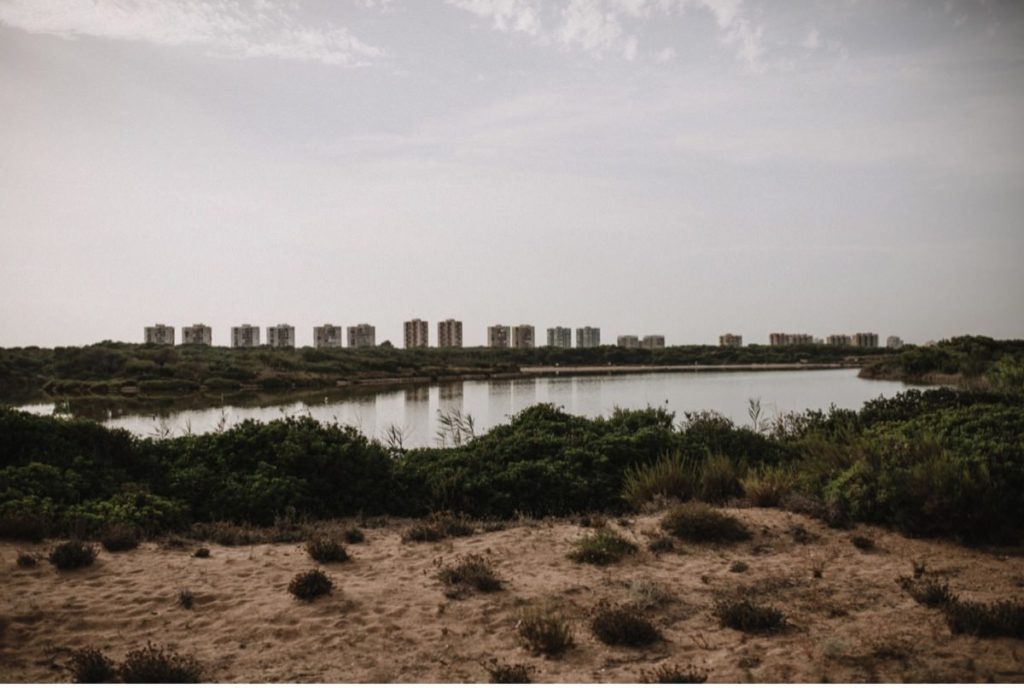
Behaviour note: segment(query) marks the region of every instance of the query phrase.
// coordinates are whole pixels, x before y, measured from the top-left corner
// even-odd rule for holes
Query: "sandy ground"
[[[507,529],[436,543],[402,543],[400,534],[410,523],[397,521],[366,530],[367,542],[348,546],[352,561],[324,566],[335,582],[334,594],[310,603],[294,600],[286,590],[291,577],[314,566],[300,544],[210,547],[210,559],[192,558],[195,544],[174,550],[152,542],[126,553],[101,552],[91,568],[61,573],[44,561],[32,569],[17,568],[14,558],[22,551],[46,553],[50,546],[0,542],[0,677],[11,682],[67,681],[64,665],[70,650],[94,645],[116,660],[148,640],[198,657],[213,682],[485,682],[489,676],[480,663],[491,659],[531,665],[536,682],[636,682],[641,670],[672,663],[702,666],[712,682],[1024,681],[1024,641],[1012,639],[985,639],[951,635],[940,612],[917,604],[894,582],[918,561],[949,580],[952,589],[965,598],[988,601],[1023,595],[1022,560],[971,550],[946,542],[910,540],[880,529],[857,529],[875,540],[878,549],[867,554],[851,546],[850,532],[833,530],[804,517],[775,510],[747,509],[731,511],[758,533],[753,541],[731,546],[679,546],[675,552],[653,555],[645,545],[657,532],[658,514],[611,525],[641,545],[641,553],[604,568],[568,560],[572,541],[590,531],[568,520],[512,523]],[[588,621],[598,601],[636,602],[636,589],[652,583],[671,597],[648,612],[665,639],[646,649],[608,648],[592,635]],[[521,609],[540,600],[556,605],[571,619],[576,646],[558,659],[534,656],[521,646],[515,627]],[[781,634],[763,636],[722,628],[711,612],[716,597],[745,586],[786,613],[791,626]],[[437,578],[438,567],[468,552],[487,555],[504,581],[504,591],[450,600]],[[196,594],[192,611],[177,606],[178,591],[186,587]],[[809,543],[796,543],[790,530],[800,524],[813,536]],[[749,565],[742,574],[729,570],[737,560]],[[811,576],[815,565],[824,566],[821,579]]]

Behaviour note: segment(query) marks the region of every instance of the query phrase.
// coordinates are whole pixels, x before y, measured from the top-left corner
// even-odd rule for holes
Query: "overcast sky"
[[[107,339],[140,342],[145,324],[211,324],[215,344],[228,344],[231,324],[294,324],[300,346],[311,343],[314,324],[375,323],[378,339],[400,343],[403,319],[435,320],[461,318],[466,345],[484,344],[487,325],[533,323],[542,343],[547,326],[600,326],[606,344],[621,334],[664,333],[669,343],[714,343],[721,332],[740,332],[747,343],[765,343],[771,330],[826,335],[870,330],[916,342],[967,333],[1024,338],[1024,2],[761,2],[749,0],[310,0],[0,0],[0,346],[84,344]]]

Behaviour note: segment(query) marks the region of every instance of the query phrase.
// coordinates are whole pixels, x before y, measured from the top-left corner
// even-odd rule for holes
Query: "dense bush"
[[[649,645],[659,640],[661,636],[657,630],[649,621],[630,609],[625,607],[600,606],[591,621],[591,630],[598,639],[605,644],[637,647]]]
[[[144,648],[129,651],[119,669],[120,678],[126,683],[143,684],[168,683],[201,683],[203,674],[201,665],[192,657],[174,653],[148,642]]]
[[[333,581],[322,571],[318,569],[313,569],[296,575],[289,583],[288,590],[296,598],[308,601],[324,595],[330,594],[333,588]]]
[[[1024,639],[1024,603],[1017,600],[1003,601],[987,604],[953,599],[943,607],[949,627],[953,633],[974,635],[981,637],[993,637],[1000,636]]]
[[[792,490],[794,483],[791,468],[780,466],[763,466],[750,473],[741,480],[742,489],[745,495],[755,507],[778,507],[785,496]]]
[[[767,633],[781,631],[786,626],[786,619],[783,613],[774,607],[758,604],[747,598],[728,598],[717,601],[714,607],[714,614],[719,620],[721,625],[745,632],[762,632]]]
[[[89,647],[72,651],[66,668],[70,673],[73,682],[92,684],[117,682],[119,677],[118,670],[114,663],[98,649]]]
[[[616,562],[624,557],[637,551],[637,546],[611,529],[603,528],[584,536],[575,542],[572,551],[568,554],[569,558],[577,562],[604,565]]]
[[[30,568],[36,566],[38,562],[37,557],[31,554],[25,553],[18,553],[16,560],[16,565],[21,568]]]
[[[323,537],[318,537],[308,542],[306,546],[306,550],[310,557],[319,563],[338,563],[348,561],[349,556],[343,545],[329,538]]]
[[[721,542],[725,543],[746,540],[751,537],[749,532],[736,518],[701,503],[687,503],[673,509],[661,520],[661,526],[669,533],[681,539],[693,542]]]
[[[651,464],[632,466],[625,471],[623,478],[623,498],[637,510],[657,496],[687,500],[694,496],[699,484],[700,470],[696,463],[684,459],[680,452],[672,452],[661,456],[658,460]]]
[[[126,551],[137,548],[139,544],[139,539],[136,531],[134,527],[130,525],[121,523],[112,523],[104,527],[100,537],[100,541],[104,549],[110,552]]]
[[[571,647],[574,643],[572,631],[564,617],[555,611],[542,607],[533,607],[524,611],[518,622],[517,627],[520,638],[528,649],[536,654],[543,654],[549,656],[557,656]]]
[[[941,607],[957,599],[955,595],[951,592],[946,582],[931,578],[912,579],[908,577],[900,577],[897,582],[917,602],[929,607]]]
[[[58,544],[49,554],[48,561],[57,568],[63,570],[68,570],[80,568],[90,565],[94,562],[97,552],[95,546],[75,540]]]
[[[470,554],[462,557],[455,565],[442,568],[438,575],[439,580],[445,585],[462,590],[471,589],[482,592],[492,592],[500,590],[502,585],[492,565],[483,556]]]
[[[526,684],[531,683],[531,675],[533,671],[532,667],[524,664],[509,664],[500,662],[497,660],[492,660],[482,665],[488,673],[489,677],[489,682],[493,684]]]
[[[639,679],[639,683],[654,684],[697,684],[706,683],[708,676],[708,672],[691,665],[683,666],[675,664],[671,665],[663,664],[651,670],[642,670]]]

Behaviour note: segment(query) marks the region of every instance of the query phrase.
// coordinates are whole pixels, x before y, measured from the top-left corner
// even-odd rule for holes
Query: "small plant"
[[[345,529],[343,536],[343,538],[347,544],[354,544],[363,543],[365,540],[365,536],[363,531],[356,527]]]
[[[699,471],[695,463],[686,461],[680,453],[676,452],[662,455],[657,461],[651,464],[630,467],[623,475],[623,498],[638,510],[645,504],[658,497],[686,500],[692,498],[696,491],[699,480]]]
[[[746,562],[740,561],[735,561],[730,564],[729,571],[733,573],[743,573],[749,570],[749,566]]]
[[[120,677],[126,683],[144,684],[163,683],[197,683],[202,681],[202,668],[194,658],[173,653],[147,642],[146,647],[128,652],[124,661],[120,667]]]
[[[305,572],[297,574],[289,584],[288,591],[297,598],[308,601],[331,593],[333,586],[333,581],[322,571],[318,569],[312,569]]]
[[[792,526],[789,531],[792,536],[795,543],[800,544],[806,544],[812,541],[814,537],[802,524],[797,524]]]
[[[585,514],[578,519],[578,525],[585,528],[603,528],[607,526],[607,519],[603,515],[597,514]]]
[[[953,634],[966,634],[982,637],[1001,637],[1024,638],[1024,603],[1018,600],[1004,600],[989,604],[962,601],[954,599],[943,606],[947,623]]]
[[[210,549],[203,547],[199,547],[201,548],[196,549],[192,556],[195,558],[210,558]]]
[[[403,541],[422,542],[434,542],[442,540],[448,537],[462,537],[471,535],[475,532],[472,526],[461,516],[456,516],[448,512],[437,512],[425,521],[417,524],[408,529],[403,535]]]
[[[31,554],[25,553],[19,553],[17,556],[16,563],[19,568],[30,568],[36,566],[38,562],[37,557]]]
[[[522,684],[531,683],[531,675],[534,669],[528,665],[522,664],[508,664],[502,663],[493,658],[491,661],[482,665],[489,675],[489,682],[493,684]]]
[[[707,672],[692,665],[683,666],[663,664],[651,670],[641,670],[639,683],[658,684],[696,684],[705,683],[708,677]]]
[[[637,552],[637,546],[609,529],[603,528],[581,538],[574,543],[574,547],[568,556],[574,561],[599,565],[604,565],[619,561],[622,557]]]
[[[639,647],[649,645],[659,640],[662,636],[651,623],[628,608],[618,607],[600,606],[591,622],[591,630],[597,638],[606,644]]]
[[[926,563],[924,562],[912,561],[913,578],[920,579],[926,572]]]
[[[714,613],[722,625],[731,628],[745,632],[774,632],[782,630],[785,626],[786,622],[784,614],[774,607],[757,604],[746,598],[739,599],[722,599],[715,604]]]
[[[319,537],[307,542],[306,549],[311,558],[320,563],[336,563],[348,561],[349,556],[346,550],[340,543],[325,537]]]
[[[131,550],[137,548],[139,544],[139,540],[138,535],[134,527],[128,524],[120,523],[115,523],[107,526],[101,534],[100,541],[104,549],[110,552],[115,552]]]
[[[825,568],[825,561],[821,559],[813,560],[811,566],[812,576],[819,579],[823,577],[823,572]]]
[[[711,456],[705,461],[701,475],[699,493],[701,500],[711,503],[719,504],[723,503],[731,497],[740,495],[742,490],[736,468],[731,458],[725,455],[719,454]]]
[[[952,602],[956,601],[957,597],[951,592],[947,583],[933,578],[915,579],[903,576],[896,580],[900,586],[917,602],[929,607],[940,607]]]
[[[549,656],[557,656],[573,645],[573,636],[568,622],[558,613],[545,608],[533,608],[525,610],[516,626],[521,639],[528,649],[536,654],[543,654]]]
[[[853,545],[858,549],[862,551],[870,551],[874,550],[875,546],[874,540],[868,537],[861,535],[853,535],[850,540]]]
[[[663,606],[675,600],[673,594],[667,589],[653,580],[647,579],[632,579],[627,585],[632,607],[642,610],[652,609]]]
[[[655,553],[665,553],[675,551],[675,543],[672,538],[665,536],[660,536],[651,540],[648,544],[648,550]]]
[[[179,605],[184,609],[189,610],[193,609],[195,598],[194,593],[188,589],[183,589],[178,592],[177,600]]]
[[[118,681],[118,672],[113,662],[98,649],[88,647],[78,650],[72,651],[66,668],[71,675],[73,682],[93,684],[100,683],[113,683]]]
[[[443,568],[438,575],[441,582],[448,586],[462,590],[469,589],[474,589],[481,592],[493,592],[501,589],[501,583],[489,562],[483,556],[471,554],[462,557],[457,565]]]
[[[777,507],[792,489],[794,482],[792,472],[785,468],[778,466],[763,466],[740,481],[744,492],[754,506],[763,507]]]
[[[665,530],[678,538],[694,542],[735,542],[749,539],[751,535],[737,519],[702,503],[687,503],[675,508],[664,517],[661,524]]]
[[[419,523],[412,526],[404,532],[402,538],[405,541],[418,542],[436,542],[445,539],[445,533],[439,529],[434,524],[428,523]]]
[[[97,552],[96,546],[73,540],[58,544],[49,554],[48,561],[60,570],[68,570],[80,568],[90,565],[94,562]]]

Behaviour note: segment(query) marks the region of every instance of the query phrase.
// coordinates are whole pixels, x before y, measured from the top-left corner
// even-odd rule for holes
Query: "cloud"
[[[264,57],[317,62],[330,65],[359,66],[383,55],[385,51],[358,40],[347,28],[333,25],[311,26],[300,24],[286,5],[259,0],[42,0],[0,0],[0,23],[32,33],[47,34],[72,39],[81,36],[144,42],[170,46],[193,45],[206,47],[213,54],[228,57]]]
[[[472,13],[478,16],[492,20],[494,29],[505,32],[521,32],[533,36],[540,36],[542,29],[538,6],[532,0],[447,0],[448,4]]]
[[[563,21],[558,37],[562,44],[568,46],[576,45],[585,51],[595,55],[599,55],[618,45],[623,37],[623,30],[616,12],[607,10],[599,4],[588,0],[571,0],[562,13]]]

